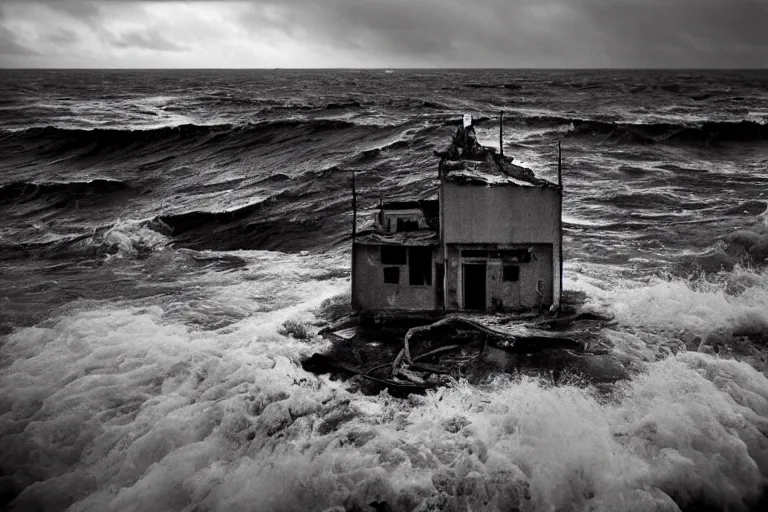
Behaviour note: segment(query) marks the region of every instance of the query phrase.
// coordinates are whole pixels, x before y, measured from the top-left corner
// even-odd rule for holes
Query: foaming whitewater
[[[618,321],[628,326],[669,331],[686,330],[702,337],[716,331],[726,331],[731,333],[760,335],[768,332],[768,271],[744,268],[739,266],[732,271],[708,278],[702,276],[692,279],[673,277],[654,277],[642,283],[634,282],[625,282],[613,288],[599,299],[615,314]]]
[[[314,326],[322,302],[346,291],[349,279],[326,269],[343,265],[341,255],[324,258],[246,251],[237,254],[246,264],[238,270],[187,276],[185,288],[205,290],[195,305],[166,296],[134,303],[74,305],[46,323],[13,332],[3,344],[0,413],[5,493],[18,493],[9,510],[307,510],[374,510],[386,503],[390,510],[605,510],[756,509],[763,495],[768,467],[768,379],[747,363],[703,353],[682,351],[666,357],[636,358],[636,375],[606,395],[580,384],[553,386],[544,380],[499,376],[477,387],[461,382],[427,395],[406,400],[349,392],[345,383],[307,373],[300,366],[301,357],[325,347]],[[767,319],[765,274],[749,274],[756,283],[736,296],[695,283],[657,282],[612,293],[617,324],[601,334],[616,343],[621,326],[691,330],[700,334],[727,326],[735,330]],[[205,323],[228,312],[237,320],[223,327],[208,329]],[[212,262],[222,254],[193,253],[195,257]],[[306,333],[284,327],[288,321],[305,326]],[[683,316],[675,301],[686,302],[690,315]]]
[[[768,472],[768,300],[767,119],[762,114],[767,84],[765,72],[656,72],[350,71],[316,72],[137,71],[133,72],[7,72],[0,84],[6,116],[0,120],[0,337],[0,508],[11,510],[132,511],[379,511],[550,510],[589,511],[765,510]],[[578,362],[561,375],[493,372],[408,399],[361,393],[359,382],[310,374],[301,367],[306,356],[332,348],[317,332],[333,317],[348,311],[351,178],[355,172],[360,224],[368,222],[381,198],[426,198],[436,193],[436,150],[446,143],[464,112],[474,114],[481,140],[498,145],[497,111],[505,110],[504,151],[554,181],[557,142],[563,147],[565,286],[569,301],[608,320],[564,333],[585,344],[593,356],[559,353]],[[619,379],[592,379],[589,371]]]

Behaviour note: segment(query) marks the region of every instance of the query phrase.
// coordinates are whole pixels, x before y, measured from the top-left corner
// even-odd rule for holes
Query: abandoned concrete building
[[[435,153],[440,157],[438,199],[382,202],[372,228],[353,236],[352,265],[352,306],[364,315],[398,315],[425,314],[437,316],[448,312],[471,311],[498,312],[559,308],[562,288],[561,222],[562,186],[535,177],[531,170],[513,164],[512,159],[477,143],[473,127],[464,120],[447,151]]]

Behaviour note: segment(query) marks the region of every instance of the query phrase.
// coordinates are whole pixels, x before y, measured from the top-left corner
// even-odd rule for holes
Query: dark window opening
[[[409,281],[410,285],[432,285],[432,251],[431,247],[411,247],[409,250]]]
[[[526,249],[496,250],[470,249],[462,250],[462,256],[469,258],[478,258],[501,259],[505,261],[520,263],[529,263],[531,260],[531,253]]]
[[[397,222],[397,232],[414,231],[418,230],[418,221],[403,219],[398,217]]]
[[[406,264],[406,251],[405,247],[399,246],[381,246],[381,262],[385,265],[402,265]]]
[[[383,269],[384,277],[384,283],[391,284],[399,284],[400,276],[400,267],[386,267]]]
[[[514,282],[519,281],[520,273],[520,267],[512,265],[505,265],[503,268],[503,281]]]

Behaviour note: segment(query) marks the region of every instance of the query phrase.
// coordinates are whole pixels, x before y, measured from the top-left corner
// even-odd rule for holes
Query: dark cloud
[[[120,48],[139,48],[167,52],[182,52],[188,50],[186,46],[173,42],[163,35],[158,30],[152,29],[141,31],[137,30],[125,32],[119,35],[110,37],[109,41],[112,46]]]
[[[577,66],[609,65],[616,66],[695,66],[706,67],[737,66],[758,67],[768,65],[768,0],[520,0],[514,3],[503,0],[480,0],[472,2],[448,0],[396,0],[384,2],[371,0],[286,0],[252,0],[252,15],[245,20],[253,31],[280,29],[289,37],[330,44],[336,48],[346,48],[396,56],[434,56],[456,60],[456,65],[514,65],[524,62]]]
[[[467,7],[453,0],[440,1],[436,0],[393,0],[386,2],[339,0],[328,0],[321,2],[298,0],[284,2],[264,0],[250,2],[253,6],[249,16],[243,18],[249,29],[256,32],[265,28],[282,31],[291,38],[308,43],[325,43],[340,49],[364,50],[399,55],[449,55],[455,52],[454,42],[460,39],[459,35],[477,29],[476,23],[467,24]]]
[[[478,67],[532,66],[539,67],[768,67],[768,0],[369,0],[240,0],[248,10],[237,22],[250,38],[277,46],[287,40],[317,55],[330,48],[337,55],[350,55],[364,67],[368,58],[391,65]],[[139,6],[144,2],[125,0],[23,0],[29,2],[43,3],[69,17],[87,23],[94,32],[101,33],[108,11],[113,12],[115,6]],[[137,47],[160,51],[181,51],[185,49],[177,35],[147,30],[105,35],[108,43],[118,47]],[[231,2],[224,1],[221,10],[229,9]],[[148,18],[147,27],[159,26]],[[4,0],[8,4],[22,0]]]
[[[584,26],[597,28],[583,36],[604,47],[613,62],[626,61],[635,66],[665,65],[707,67],[762,67],[768,65],[768,0],[677,0],[673,2],[662,0],[573,0],[573,11],[584,20]]]
[[[37,3],[44,3],[54,10],[61,12],[81,21],[87,21],[96,20],[101,17],[100,3],[103,2],[88,0],[52,0]]]
[[[39,52],[18,42],[14,33],[4,27],[0,26],[0,55],[25,56],[40,56]]]
[[[69,45],[79,41],[80,39],[78,35],[73,31],[59,28],[57,32],[47,35],[46,39],[51,42],[58,45]]]

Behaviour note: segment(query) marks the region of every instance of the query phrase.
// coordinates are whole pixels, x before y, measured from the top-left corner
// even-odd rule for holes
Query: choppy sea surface
[[[0,71],[0,506],[12,510],[606,510],[762,510],[768,489],[768,146],[768,71],[268,71]],[[463,113],[474,114],[482,144],[498,146],[498,111],[505,111],[504,151],[545,178],[556,180],[556,142],[563,144],[565,288],[588,309],[615,318],[597,334],[613,359],[631,371],[608,391],[597,392],[588,380],[495,374],[482,383],[461,382],[424,397],[367,396],[339,381],[303,371],[300,360],[329,346],[315,335],[327,309],[348,301],[352,171],[356,170],[362,223],[369,222],[380,198],[428,197],[436,193],[437,162],[432,152],[446,143]],[[306,327],[306,338],[284,323]]]

